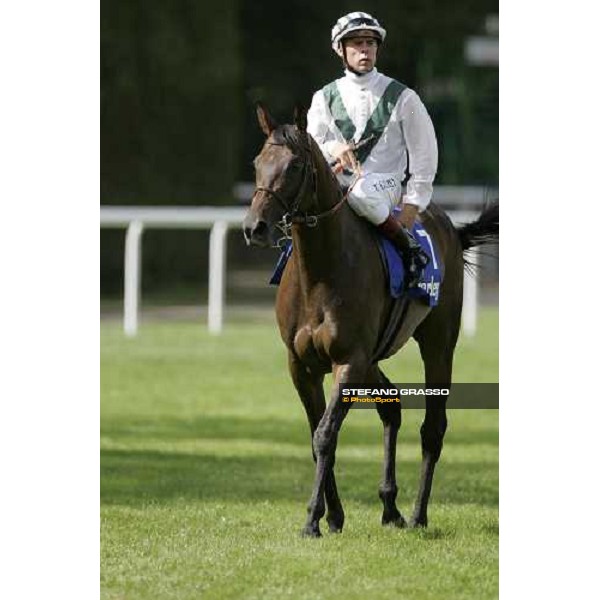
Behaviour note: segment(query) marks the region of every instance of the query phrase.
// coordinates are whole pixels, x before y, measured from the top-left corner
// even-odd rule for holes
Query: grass
[[[117,322],[102,323],[101,594],[105,599],[230,598],[390,598],[423,599],[495,598],[498,594],[498,412],[491,410],[451,410],[445,447],[434,484],[429,514],[430,527],[422,532],[381,528],[381,506],[377,494],[382,458],[381,427],[375,410],[351,411],[340,436],[336,468],[338,485],[347,517],[343,535],[326,534],[316,541],[299,538],[314,473],[305,415],[287,376],[285,353],[271,317],[249,323],[235,322],[219,337],[209,337],[203,323],[144,323],[136,339],[125,339]],[[481,312],[477,338],[460,340],[455,360],[455,381],[498,381],[498,311],[487,308]],[[408,517],[416,494],[420,456],[419,427],[423,411],[406,409],[399,438],[398,457],[399,508]],[[422,381],[417,347],[411,344],[400,354],[384,363],[384,370],[392,381]]]

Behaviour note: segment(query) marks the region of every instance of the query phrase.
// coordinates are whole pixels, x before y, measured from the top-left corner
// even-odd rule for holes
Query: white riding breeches
[[[360,216],[366,219],[375,225],[379,225],[385,221],[392,211],[400,202],[402,194],[401,185],[401,180],[397,174],[381,173],[369,173],[359,179],[352,188],[348,196],[348,201],[353,210]]]

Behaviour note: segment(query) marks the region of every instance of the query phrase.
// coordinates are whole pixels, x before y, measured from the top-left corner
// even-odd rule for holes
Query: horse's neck
[[[319,219],[316,227],[309,227],[305,225],[296,225],[293,229],[293,241],[298,260],[300,283],[304,293],[308,293],[315,285],[332,282],[337,272],[336,263],[339,266],[342,255],[343,235],[343,229],[342,224],[348,216],[343,207],[335,213]],[[342,199],[337,182],[321,153],[317,150],[314,157],[316,172],[316,193],[309,211],[312,214],[319,214],[330,210]]]
[[[311,148],[313,155],[313,163],[316,170],[317,186],[316,184],[317,194],[317,212],[323,212],[333,207],[341,199],[340,188],[337,179],[326,161],[317,144],[311,138]]]

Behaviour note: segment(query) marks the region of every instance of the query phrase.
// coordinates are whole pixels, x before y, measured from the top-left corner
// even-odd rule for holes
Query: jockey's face
[[[353,32],[352,37],[347,38],[342,41],[345,49],[345,58],[348,65],[351,69],[359,73],[367,73],[372,70],[376,63],[378,47],[378,40],[372,32],[368,30]],[[343,58],[341,51],[337,53]]]

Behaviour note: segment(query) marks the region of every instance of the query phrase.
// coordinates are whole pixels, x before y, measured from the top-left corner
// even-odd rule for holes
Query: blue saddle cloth
[[[418,286],[408,290],[409,297],[423,299],[431,308],[439,303],[439,294],[442,277],[437,251],[434,242],[420,223],[415,222],[412,229],[412,234],[429,257],[430,261],[422,272]],[[399,298],[405,291],[404,267],[401,256],[395,246],[386,238],[378,233],[379,248],[387,270],[390,295],[394,298]],[[269,283],[273,285],[279,284],[286,265],[292,252],[291,239],[285,243]]]

